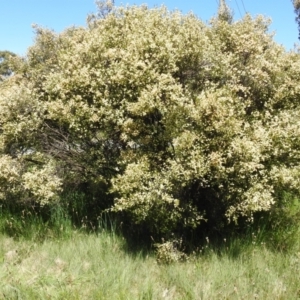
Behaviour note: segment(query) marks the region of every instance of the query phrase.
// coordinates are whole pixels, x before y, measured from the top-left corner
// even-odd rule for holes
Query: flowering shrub
[[[275,43],[268,31],[269,21],[261,17],[253,19],[248,15],[238,22],[227,22],[220,18],[212,19],[209,26],[191,14],[183,16],[179,11],[170,12],[165,8],[134,7],[113,9],[105,18],[91,18],[86,28],[71,28],[59,34],[38,27],[36,43],[29,49],[25,61],[15,61],[19,71],[0,86],[0,122],[1,186],[1,196],[16,189],[25,189],[34,200],[45,203],[58,198],[59,192],[70,184],[91,183],[113,194],[115,198],[114,207],[106,207],[116,212],[125,212],[135,224],[145,224],[152,232],[165,233],[185,227],[197,228],[204,220],[215,222],[222,220],[237,221],[241,216],[251,220],[256,211],[269,211],[280,199],[280,190],[298,193],[300,181],[299,151],[300,139],[299,81],[300,77],[299,53],[285,51],[283,47]]]
[[[169,264],[186,260],[188,259],[187,255],[183,252],[182,252],[180,248],[182,248],[182,240],[173,240],[164,242],[155,245],[156,247],[156,257],[157,263],[162,264]]]

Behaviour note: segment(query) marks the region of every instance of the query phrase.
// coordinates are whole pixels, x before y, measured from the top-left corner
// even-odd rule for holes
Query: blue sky
[[[96,10],[94,0],[2,0],[1,5],[0,28],[0,50],[8,50],[24,56],[26,50],[34,41],[34,32],[31,26],[34,23],[54,30],[59,32],[68,27],[73,26],[85,26],[86,16]],[[285,46],[287,50],[292,49],[294,44],[298,42],[298,32],[291,0],[227,0],[228,5],[233,9],[234,13],[235,19],[239,19],[247,12],[254,16],[260,14],[264,15],[272,19],[272,24],[269,30],[275,32],[275,40],[279,43]],[[157,6],[164,4],[171,10],[178,9],[185,13],[192,11],[202,20],[207,21],[216,13],[218,5],[218,0],[186,0],[182,1],[176,0],[127,0],[122,1],[116,0],[115,3],[118,6],[122,4],[137,5],[146,4],[150,7]]]

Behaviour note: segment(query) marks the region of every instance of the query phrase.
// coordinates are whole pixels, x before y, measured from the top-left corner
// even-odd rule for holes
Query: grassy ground
[[[0,299],[107,299],[111,300],[126,299],[177,299],[181,300],[188,299],[264,299],[278,299],[291,300],[300,299],[300,204],[298,200],[285,209],[273,214],[268,220],[263,218],[254,226],[250,226],[244,233],[216,242],[204,238],[203,244],[185,260],[168,264],[158,263],[158,257],[161,261],[181,257],[181,252],[172,251],[172,244],[166,243],[159,248],[159,255],[152,250],[136,246],[140,243],[136,240],[134,250],[121,235],[116,234],[116,225],[105,217],[93,233],[86,233],[87,220],[82,219],[80,229],[76,229],[67,213],[62,209],[51,210],[51,215],[46,221],[33,209],[14,211],[0,209]]]
[[[178,299],[300,299],[300,248],[296,245],[293,250],[288,252],[272,251],[264,245],[251,244],[239,251],[235,250],[240,247],[232,243],[227,247],[224,240],[225,247],[218,253],[208,244],[195,255],[190,257],[187,261],[166,265],[157,264],[154,254],[142,252],[134,253],[129,252],[125,241],[112,233],[87,234],[74,231],[66,238],[47,238],[41,242],[26,239],[14,239],[5,235],[0,236],[0,299]]]

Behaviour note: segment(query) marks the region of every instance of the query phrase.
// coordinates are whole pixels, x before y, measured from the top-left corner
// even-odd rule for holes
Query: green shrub
[[[25,203],[29,200],[43,205],[60,202],[60,193],[71,190],[80,192],[83,185],[91,187],[84,201],[94,201],[90,208],[102,211],[106,209],[125,215],[129,222],[145,227],[150,234],[169,236],[173,232],[177,234],[186,228],[193,230],[204,223],[221,228],[228,222],[241,219],[252,221],[256,212],[270,211],[281,200],[278,196],[281,191],[293,193],[299,190],[300,177],[299,152],[300,138],[299,81],[300,77],[299,54],[285,51],[282,46],[276,44],[268,32],[268,20],[258,17],[254,19],[248,15],[233,24],[216,17],[209,26],[191,14],[183,16],[179,11],[170,12],[165,8],[134,7],[114,9],[102,19],[92,18],[85,28],[70,28],[59,34],[38,27],[36,42],[29,50],[24,61],[16,60],[16,74],[0,85],[0,197],[4,199],[17,198]]]

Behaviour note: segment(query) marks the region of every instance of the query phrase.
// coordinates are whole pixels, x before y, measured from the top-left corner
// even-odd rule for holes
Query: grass
[[[218,245],[206,238],[201,246],[184,261],[167,264],[159,264],[154,251],[136,247],[134,252],[124,238],[118,234],[114,223],[107,219],[100,224],[100,229],[89,234],[85,229],[85,224],[79,229],[74,228],[70,220],[63,210],[56,210],[46,222],[34,210],[22,211],[18,214],[9,214],[5,210],[0,211],[0,299],[132,299],[171,299],[198,299],[278,299],[291,300],[300,299],[300,246],[299,223],[289,220],[296,220],[299,205],[298,201],[291,211],[292,219],[275,216],[276,222],[269,223],[264,220],[246,234],[224,239]]]
[[[284,252],[272,251],[264,245],[250,245],[237,255],[231,250],[231,245],[225,246],[221,252],[217,252],[208,244],[196,254],[186,261],[167,265],[161,265],[156,262],[155,255],[151,252],[147,254],[142,251],[134,254],[129,252],[125,240],[107,231],[97,234],[89,234],[73,231],[72,235],[62,239],[46,239],[42,242],[36,242],[26,239],[14,239],[5,235],[0,236],[0,299],[177,299],[300,299],[300,249],[296,247],[293,252]]]

